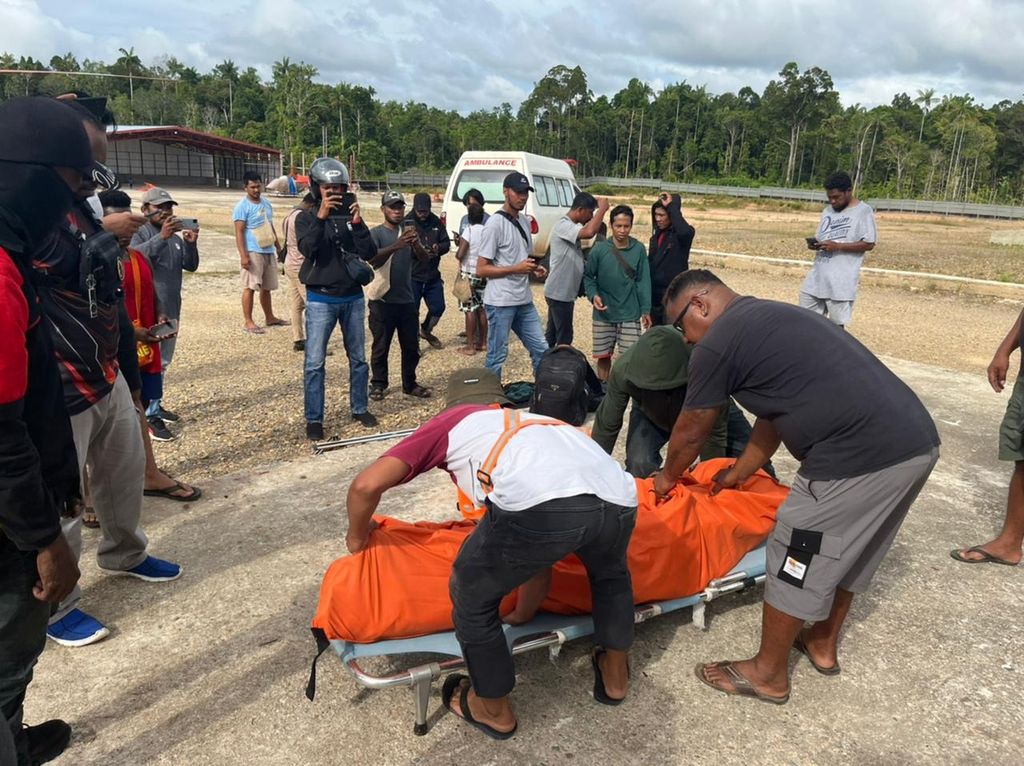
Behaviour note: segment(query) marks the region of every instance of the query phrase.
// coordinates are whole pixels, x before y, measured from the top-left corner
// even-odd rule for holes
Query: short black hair
[[[609,222],[613,222],[616,217],[620,215],[624,215],[628,216],[631,222],[634,220],[634,211],[629,205],[618,205],[612,209],[609,216]]]
[[[302,198],[301,202],[308,205],[316,203],[316,199],[311,192],[307,192]]]
[[[675,300],[685,290],[696,287],[711,287],[725,284],[712,271],[704,269],[689,269],[674,277],[666,289],[663,301],[663,305],[667,307],[669,303]]]
[[[475,198],[481,205],[485,204],[485,200],[481,191],[475,188],[471,188],[463,195],[462,200],[463,204],[468,206],[468,200],[471,198]]]
[[[106,190],[99,193],[98,198],[103,209],[112,208],[118,208],[131,209],[132,203],[131,199],[127,193],[119,190]]]
[[[261,174],[255,171],[249,171],[243,172],[243,182],[247,184],[254,181],[262,183],[262,179]]]
[[[467,219],[470,224],[479,224],[483,222],[484,212],[483,208],[480,206],[469,206],[467,213]]]
[[[579,209],[592,211],[596,209],[598,204],[596,198],[588,192],[581,191],[576,194],[572,202],[571,207],[574,210]]]
[[[849,191],[853,188],[853,184],[849,174],[844,171],[837,171],[832,173],[825,179],[824,188],[828,190]]]

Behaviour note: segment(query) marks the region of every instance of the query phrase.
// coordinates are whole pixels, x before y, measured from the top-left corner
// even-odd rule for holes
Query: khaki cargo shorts
[[[240,269],[241,281],[243,289],[272,291],[278,289],[278,268],[275,253],[250,252],[248,253],[250,261],[249,268]]]

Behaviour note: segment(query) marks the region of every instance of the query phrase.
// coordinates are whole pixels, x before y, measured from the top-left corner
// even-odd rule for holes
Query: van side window
[[[557,185],[554,179],[548,177],[544,177],[545,184],[549,206],[554,206],[556,207],[560,205],[558,196]]]
[[[534,176],[535,197],[536,203],[542,206],[548,206],[549,204],[546,188],[544,184],[545,177],[537,175]]]
[[[569,182],[565,179],[558,179],[561,202],[564,207],[570,207],[573,197],[571,186]]]

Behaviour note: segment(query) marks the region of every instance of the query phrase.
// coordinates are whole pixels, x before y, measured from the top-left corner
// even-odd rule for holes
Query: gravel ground
[[[165,405],[183,417],[170,427],[179,435],[175,441],[155,444],[159,465],[170,473],[201,485],[206,478],[307,454],[302,408],[302,354],[292,351],[291,328],[269,328],[264,336],[242,333],[237,263],[233,240],[227,234],[228,211],[239,193],[224,191],[175,192],[184,215],[199,215],[205,228],[200,240],[201,266],[197,274],[186,274],[181,337],[166,382]],[[861,289],[850,330],[879,355],[981,374],[1020,307],[1014,299],[939,290],[933,284],[868,284]],[[795,258],[800,252],[791,243],[805,229],[812,231],[817,215],[811,210],[771,211],[755,207],[699,209],[691,206],[689,212],[699,232],[695,247]],[[396,341],[391,358],[392,389],[384,401],[370,403],[383,431],[415,427],[437,412],[443,400],[443,381],[451,370],[483,362],[483,354],[468,358],[455,352],[464,320],[449,297],[449,306],[436,332],[446,347],[436,351],[423,344],[419,382],[436,390],[434,399],[421,400],[403,396],[398,380],[399,359]],[[948,241],[970,240],[983,251],[992,222],[960,221],[960,226],[946,227],[947,221],[915,218],[903,223],[885,218],[880,225],[880,247],[870,259],[872,265],[907,269],[908,263],[891,264],[890,254],[917,252],[920,270],[939,271],[951,254],[945,245],[926,252],[916,245],[925,231],[928,241],[940,241],[938,234],[949,229]],[[795,303],[802,269],[695,257],[691,263],[710,267],[740,292]],[[363,435],[367,431],[349,419],[347,365],[339,332],[332,338],[333,356],[327,358],[327,438]],[[530,379],[529,358],[514,338],[505,372],[506,380]],[[585,301],[576,304],[576,345],[589,354],[591,347],[591,313]],[[288,293],[284,282],[275,296],[275,313],[288,317]],[[649,209],[638,217],[636,235],[645,242],[649,232]],[[370,195],[362,198],[371,224],[378,215]],[[982,277],[988,266],[976,255],[977,266],[965,272]],[[446,282],[451,283],[454,259],[442,259]],[[273,200],[278,217],[291,206],[290,200]],[[544,319],[545,307],[540,287],[535,287],[535,302]]]

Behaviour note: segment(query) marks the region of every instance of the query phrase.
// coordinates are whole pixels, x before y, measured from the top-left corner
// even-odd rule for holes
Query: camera
[[[82,242],[80,250],[79,291],[88,299],[90,316],[94,318],[98,315],[98,304],[115,304],[123,295],[122,284],[124,275],[120,246],[115,236],[108,232],[102,231],[89,237]]]

